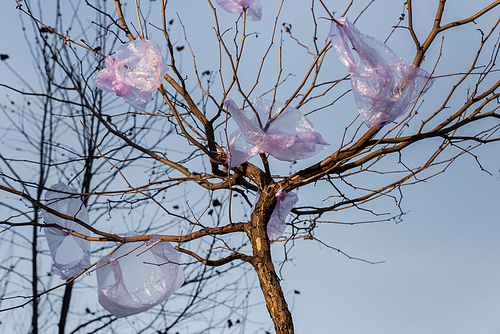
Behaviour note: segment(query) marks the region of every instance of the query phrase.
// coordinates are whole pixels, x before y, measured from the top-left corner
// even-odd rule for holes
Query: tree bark
[[[292,317],[282,291],[272,260],[269,241],[267,235],[267,224],[276,204],[276,185],[270,185],[263,190],[252,214],[250,222],[246,227],[246,232],[251,241],[253,249],[253,256],[252,264],[257,273],[268,311],[274,323],[275,330],[277,334],[293,334],[294,332]]]
[[[70,281],[72,282],[67,283],[65,287],[65,290],[62,303],[61,310],[60,320],[58,326],[59,330],[59,334],[64,334],[65,330],[66,320],[67,322],[67,316],[69,312],[70,302],[72,294],[73,282],[75,281]]]
[[[38,295],[37,284],[38,280],[37,263],[37,255],[38,227],[33,225],[32,256],[32,293],[33,297],[32,308],[32,321],[30,334],[38,334]],[[37,219],[38,214],[38,209],[35,209],[35,219]]]

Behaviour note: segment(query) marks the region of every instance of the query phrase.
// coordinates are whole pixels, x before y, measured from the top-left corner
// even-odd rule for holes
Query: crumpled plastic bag
[[[53,262],[52,269],[52,273],[59,276],[64,280],[74,277],[90,265],[90,242],[81,238],[70,235],[69,232],[51,227],[46,227],[44,230],[45,235]],[[58,183],[52,186],[45,196],[46,204],[48,207],[68,216],[73,216],[88,224],[89,220],[88,212],[80,199],[78,195],[71,195],[77,191],[63,183]],[[72,230],[89,237],[90,231],[76,222],[70,220],[66,220],[48,212],[43,212],[43,219],[46,224],[56,224],[68,230]]]
[[[254,21],[260,21],[262,17],[262,6],[259,0],[215,0],[223,9],[232,14],[239,14],[243,12],[243,8],[247,8],[246,15],[247,19]]]
[[[162,55],[162,48],[152,41],[144,39],[138,39],[122,45],[117,48],[116,55],[107,56],[105,60],[106,68],[100,71],[94,79],[95,85],[102,90],[109,92],[115,92],[117,96],[123,97],[125,101],[138,110],[144,110],[146,106],[152,97],[152,93],[160,87],[162,79],[168,70],[168,66],[166,61]]]
[[[253,111],[241,111],[231,99],[227,98],[225,102],[229,112],[240,129],[232,133],[229,139],[229,150],[228,159],[233,167],[240,165],[254,156],[261,153],[268,153],[280,161],[294,161],[309,158],[324,150],[329,145],[314,128],[311,122],[297,110],[289,106],[264,130],[266,123],[269,118],[269,111],[273,101],[257,98],[253,101],[253,105],[259,116],[262,127]],[[271,117],[277,114],[285,104],[275,102],[271,113]]]
[[[283,233],[286,227],[285,221],[287,216],[293,207],[298,201],[298,195],[294,192],[290,192],[288,193],[281,188],[279,188],[276,194],[277,202],[267,225],[267,235],[269,240],[272,241],[277,240]],[[257,193],[252,211],[254,210],[256,204],[260,197],[260,193]]]
[[[372,37],[360,33],[348,20],[342,18],[338,20],[341,25],[332,22],[330,33],[332,44],[342,62],[347,68],[351,75],[351,84],[357,107],[367,127],[377,126],[379,128],[391,122],[404,113],[416,100],[419,94],[423,95],[433,85],[434,79],[429,79],[429,73],[422,69],[414,66],[396,55],[390,48],[380,41]],[[357,62],[352,54],[351,48],[355,50],[358,56]]]
[[[115,252],[100,259],[97,264],[97,274],[98,300],[100,304],[117,318],[125,317],[146,311],[163,302],[175,292],[184,282],[184,277],[177,252],[169,242],[161,242],[161,236],[156,236],[146,242],[134,242],[123,245]],[[129,232],[126,236],[133,236],[137,233]]]

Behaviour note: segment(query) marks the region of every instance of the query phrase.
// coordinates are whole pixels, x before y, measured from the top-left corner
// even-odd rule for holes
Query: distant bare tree
[[[499,47],[498,20],[490,26],[481,25],[476,42],[465,46],[477,50],[468,67],[444,74],[438,73],[440,54],[426,63],[438,86],[440,99],[434,105],[420,98],[403,118],[382,127],[365,128],[354,110],[347,124],[340,124],[326,111],[351,90],[346,72],[332,73],[328,64],[338,61],[327,33],[339,3],[311,0],[311,16],[305,24],[314,34],[305,42],[294,35],[296,30],[280,15],[286,1],[277,6],[264,3],[265,20],[272,18],[269,31],[248,32],[261,23],[248,23],[247,10],[227,21],[228,14],[210,0],[183,7],[183,12],[169,11],[166,0],[124,4],[116,0],[111,8],[105,0],[39,3],[18,0],[16,4],[32,29],[24,31],[38,74],[38,85],[23,77],[24,87],[0,83],[9,98],[2,103],[2,149],[0,153],[1,239],[2,261],[0,267],[2,322],[20,332],[49,333],[57,326],[59,333],[95,332],[120,332],[129,325],[135,333],[222,332],[225,328],[243,333],[257,280],[277,333],[294,333],[294,325],[271,254],[271,243],[282,243],[287,251],[295,240],[312,239],[330,246],[314,234],[319,223],[332,221],[330,214],[348,208],[365,211],[377,220],[399,219],[404,212],[401,207],[402,189],[440,174],[461,155],[470,155],[480,162],[473,149],[500,140],[498,59]],[[118,319],[101,309],[93,309],[96,301],[86,294],[96,288],[85,277],[95,264],[76,277],[60,284],[50,275],[48,251],[40,231],[47,226],[41,218],[41,210],[48,210],[42,197],[51,184],[62,181],[77,189],[90,213],[94,260],[112,251],[118,245],[160,236],[182,254],[185,282],[182,288],[161,306],[152,309],[135,321]],[[265,153],[232,168],[228,164],[228,127],[233,125],[224,101],[229,98],[255,112],[251,99],[262,96],[282,101],[306,114],[319,113],[343,133],[340,141],[332,143],[322,158],[284,166]],[[120,44],[143,36],[167,47],[169,70],[147,111],[138,112],[119,99],[94,87],[93,78],[104,65],[104,56],[111,55]],[[435,19],[426,37],[416,33],[424,27],[414,19],[412,1],[401,2],[403,12],[393,29],[404,29],[415,46],[414,66],[420,67],[429,51],[450,29],[463,25],[470,29],[488,13],[499,13],[498,0],[458,21],[442,22],[446,0],[437,0]],[[317,185],[320,195],[301,199],[292,210],[287,232],[276,241],[269,241],[266,227],[277,203],[277,194],[312,186]],[[418,159],[407,159],[402,150],[425,142],[432,142]],[[296,55],[302,59],[294,65],[294,77],[283,75],[285,61]],[[212,39],[197,45],[193,32],[212,29]],[[334,16],[360,16],[366,11],[352,12],[352,0]],[[371,203],[389,205],[392,200],[394,213],[384,217]],[[187,21],[193,10],[193,6],[211,21]],[[293,40],[294,52],[284,51],[283,40]],[[31,308],[29,329],[23,307],[29,304]],[[138,237],[123,237],[127,231],[138,231]],[[75,298],[89,303],[74,303]]]

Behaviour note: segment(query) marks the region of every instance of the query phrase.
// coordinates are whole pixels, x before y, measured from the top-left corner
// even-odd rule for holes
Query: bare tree
[[[392,31],[404,30],[414,46],[413,66],[420,67],[424,61],[439,89],[434,105],[420,98],[404,117],[382,127],[365,128],[355,111],[339,116],[334,128],[341,134],[319,158],[284,165],[265,153],[232,168],[228,163],[228,129],[233,127],[225,102],[228,97],[255,113],[252,98],[264,96],[300,110],[303,114],[335,119],[326,113],[350,91],[347,73],[331,71],[330,63],[337,62],[328,33],[332,21],[345,16],[367,18],[366,7],[354,9],[352,0],[342,5],[312,0],[306,25],[313,32],[305,38],[281,16],[288,3],[264,4],[263,29],[248,21],[246,8],[240,15],[230,16],[209,0],[196,3],[203,15],[192,15],[192,9],[161,1],[144,4],[98,0],[65,4],[53,0],[54,20],[44,17],[48,6],[20,1],[16,4],[35,34],[25,32],[39,76],[40,88],[25,79],[23,88],[1,83],[15,97],[2,105],[7,143],[1,153],[0,182],[3,231],[1,235],[3,253],[1,307],[5,314],[20,313],[20,307],[31,304],[31,333],[45,332],[57,324],[59,333],[102,330],[117,331],[127,324],[136,332],[219,331],[234,326],[231,317],[244,324],[253,301],[248,297],[258,282],[276,333],[294,333],[293,323],[271,252],[271,243],[283,243],[286,254],[299,239],[314,240],[333,248],[314,233],[319,223],[333,222],[332,213],[347,209],[364,210],[374,221],[400,219],[404,212],[401,205],[403,188],[442,174],[459,156],[470,155],[482,167],[473,149],[499,140],[498,23],[480,25],[476,41],[465,46],[475,50],[468,66],[445,73],[439,71],[443,45],[440,37],[459,26],[474,30],[486,14],[498,14],[498,0],[456,21],[444,22],[446,0],[438,0],[431,27],[415,19],[413,1],[401,2],[402,12]],[[136,322],[116,318],[101,310],[71,306],[77,289],[89,292],[96,287],[84,276],[95,269],[93,265],[69,281],[59,285],[48,272],[49,254],[38,232],[46,226],[40,217],[41,209],[74,221],[90,229],[96,259],[125,243],[149,240],[156,235],[173,244],[182,255],[186,279],[182,288],[168,302],[147,312],[147,316]],[[94,87],[93,76],[104,67],[104,59],[122,43],[143,37],[166,45],[170,68],[147,111],[135,111],[119,99]],[[63,181],[78,189],[93,219],[90,225],[46,207],[42,195],[52,183]],[[267,226],[282,191],[288,192],[317,185],[317,195],[301,199],[292,211],[287,233],[275,241],[268,240]],[[431,142],[417,160],[406,157],[403,149]],[[4,320],[26,332],[21,318],[9,320]],[[140,235],[124,238],[125,232],[136,230]],[[285,65],[296,56],[300,60],[293,66]],[[293,75],[283,75],[292,66]],[[243,324],[235,330],[245,332]]]

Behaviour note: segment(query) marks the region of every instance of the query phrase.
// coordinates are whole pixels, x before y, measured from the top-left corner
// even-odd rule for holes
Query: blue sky
[[[373,265],[350,259],[312,241],[296,241],[288,256],[291,260],[284,265],[282,286],[292,311],[297,333],[381,334],[394,333],[451,333],[464,334],[473,333],[500,334],[500,176],[500,144],[490,144],[475,151],[482,164],[492,175],[482,172],[472,155],[465,155],[452,164],[446,172],[423,183],[404,188],[403,208],[407,213],[401,223],[388,222],[350,226],[344,225],[322,224],[317,228],[316,237],[352,256],[385,263]],[[3,3],[0,19],[7,31],[0,35],[0,53],[9,55],[8,63],[28,81],[31,76],[31,60],[22,37],[15,3]],[[478,38],[476,27],[471,24],[446,33],[443,57],[436,73],[440,75],[466,69],[474,53]],[[380,0],[372,4],[356,25],[362,32],[382,40],[388,36],[402,9],[402,1]],[[352,114],[346,115],[343,111],[356,112],[352,96],[346,96],[328,113],[315,113],[310,118],[320,133],[329,133],[325,138],[335,148],[346,122],[352,120]],[[206,3],[201,1],[195,3],[203,9],[195,13],[187,12],[182,1],[173,1],[168,5],[182,17],[201,66],[210,67],[214,62],[214,50],[204,47],[206,35],[189,25],[195,22],[205,23]],[[293,34],[301,40],[308,40],[312,30],[305,17],[309,20],[310,1],[286,1],[280,21],[291,23]],[[437,1],[426,0],[415,2],[417,32],[422,40],[430,28]],[[483,1],[449,1],[444,21],[454,20],[472,14],[490,2]],[[387,43],[400,56],[411,62],[415,51],[407,32],[398,30]],[[284,48],[290,52],[284,59],[285,71],[300,71],[302,62],[310,58],[285,35]],[[440,79],[428,94],[422,112],[439,104],[451,79]],[[0,62],[0,83],[21,87],[21,81],[10,73],[4,62]],[[409,148],[403,153],[408,160],[419,159],[436,141]],[[352,209],[329,217],[339,221],[351,222],[366,219],[364,215]],[[264,3],[263,26],[269,27],[276,11],[277,0]],[[436,42],[422,66],[430,72],[437,58],[440,42]],[[299,198],[328,197],[310,185],[299,192]],[[478,21],[479,27],[489,26],[500,16],[499,8]],[[356,1],[348,16],[353,20],[369,1]],[[332,10],[343,11],[350,1],[324,1]],[[282,244],[273,244],[277,268],[282,258]],[[266,322],[267,312],[263,306],[252,314]],[[220,10],[222,24],[230,25],[234,18]],[[331,62],[332,71],[346,71],[340,63]],[[288,170],[290,165],[274,161],[277,170]],[[250,23],[249,29],[265,32],[257,23]],[[15,94],[0,87],[0,96]],[[190,58],[184,57],[182,67],[189,68]],[[382,211],[395,210],[388,208],[375,206]],[[160,40],[160,33],[153,33],[154,37]],[[252,43],[266,38],[264,34]],[[283,97],[287,93],[285,89],[280,91]]]

